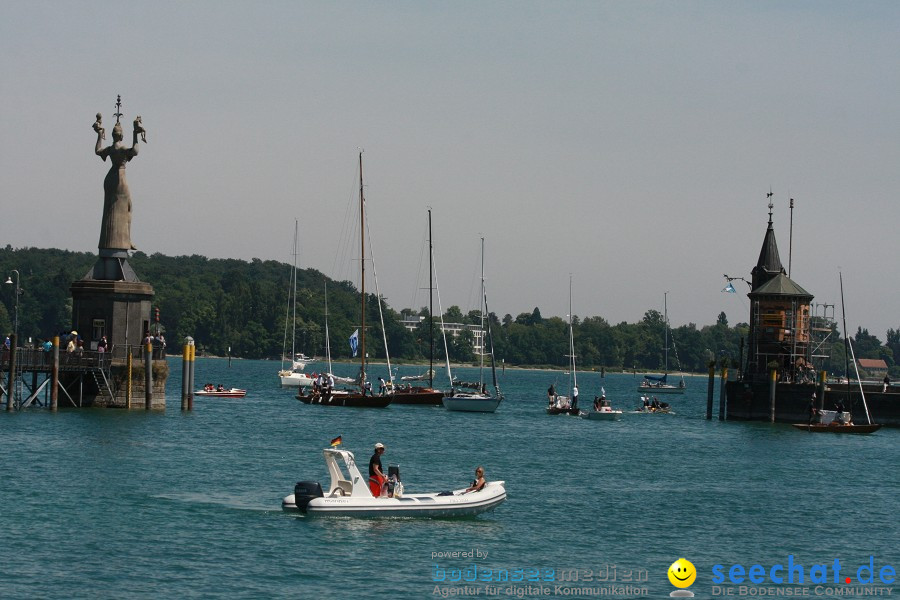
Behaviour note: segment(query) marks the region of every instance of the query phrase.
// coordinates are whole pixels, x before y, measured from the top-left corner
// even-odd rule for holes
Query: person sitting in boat
[[[220,392],[224,392],[225,390],[223,384],[218,384],[216,391]]]
[[[548,397],[548,403],[551,408],[554,404],[556,395],[555,385],[551,384],[547,391]]]
[[[204,387],[204,391],[210,392],[215,390],[213,384],[209,383],[207,383]]]
[[[481,491],[486,485],[486,481],[484,478],[484,469],[482,466],[478,466],[475,471],[475,479],[470,486],[466,489],[464,493]]]
[[[384,474],[381,461],[381,457],[385,451],[385,446],[379,442],[374,445],[374,452],[369,462],[369,487],[370,491],[375,498],[381,497],[383,489],[387,483],[387,479]]]

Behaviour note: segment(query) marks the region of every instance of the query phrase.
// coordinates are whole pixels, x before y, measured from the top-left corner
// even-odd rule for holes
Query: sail
[[[667,374],[665,374],[661,376],[653,376],[644,374],[644,379],[665,384],[667,380]]]

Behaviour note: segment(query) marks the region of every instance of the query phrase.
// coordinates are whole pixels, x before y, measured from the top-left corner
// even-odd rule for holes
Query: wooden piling
[[[712,417],[714,398],[715,368],[714,363],[709,366],[708,386],[707,395],[707,402],[706,419],[710,421]]]
[[[770,404],[770,422],[775,423],[776,399],[777,373],[777,369],[771,369],[770,374],[770,384],[769,388]]]
[[[187,340],[183,346],[182,359],[182,375],[181,398],[181,411],[187,410],[188,402],[188,375],[189,353],[189,346]]]
[[[721,371],[720,388],[719,411],[719,420],[727,420],[727,404],[726,385],[728,373],[728,369],[727,366],[723,365]]]
[[[52,412],[58,411],[58,397],[59,375],[59,336],[54,336],[52,342],[52,358],[51,373],[50,406]]]
[[[152,370],[152,343],[148,340],[144,345],[144,356],[145,375],[144,379],[145,389],[145,410],[150,410],[152,407],[153,389]]]
[[[827,373],[824,369],[820,373],[818,385],[818,410],[820,411],[824,409],[825,392],[826,390]]]
[[[9,368],[7,394],[6,411],[12,411],[14,408],[15,384],[16,362],[16,356],[17,336],[15,332],[10,336],[11,346],[9,352]]]
[[[195,360],[195,346],[192,339],[189,348],[189,363],[188,368],[189,372],[188,381],[188,411],[192,411],[193,407],[194,390]]]

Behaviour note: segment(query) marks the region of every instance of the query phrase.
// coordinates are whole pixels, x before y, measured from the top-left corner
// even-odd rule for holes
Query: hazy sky
[[[434,210],[436,260],[443,304],[477,309],[478,246],[484,235],[489,308],[502,316],[540,309],[544,316],[567,314],[569,273],[574,279],[574,314],[636,323],[648,309],[662,310],[665,291],[672,324],[712,324],[722,310],[733,324],[749,319],[745,284],[735,282],[740,294],[723,294],[724,275],[751,277],[767,223],[766,193],[774,191],[774,223],[782,259],[789,266],[790,198],[796,198],[790,276],[822,302],[840,305],[838,271],[843,272],[850,330],[862,325],[883,340],[887,328],[898,328],[898,226],[900,222],[900,2],[514,2],[470,1],[436,2],[53,2],[0,0],[0,244],[96,251],[102,207],[102,182],[109,165],[94,155],[94,115],[101,111],[110,138],[116,94],[122,95],[128,141],[134,116],[142,115],[149,142],[127,169],[134,204],[132,240],[145,253],[290,261],[294,218],[301,221],[300,264],[343,279],[354,266],[338,249],[356,178],[357,148],[363,147],[366,191],[380,289],[394,309],[427,304],[418,277],[427,206]]]

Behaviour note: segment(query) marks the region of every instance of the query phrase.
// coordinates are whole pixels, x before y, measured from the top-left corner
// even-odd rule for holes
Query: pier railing
[[[59,369],[65,371],[98,368],[108,372],[110,366],[114,363],[124,363],[130,351],[134,361],[144,360],[145,350],[143,346],[114,346],[107,352],[103,352],[91,350],[76,350],[72,352],[61,351],[59,358]],[[53,355],[52,351],[46,351],[41,348],[26,348],[18,347],[16,351],[16,371],[44,371],[49,372],[52,367]],[[162,360],[166,358],[166,350],[164,345],[154,342],[152,350],[152,360]],[[0,354],[0,371],[8,371],[10,360],[10,351],[4,348]]]

